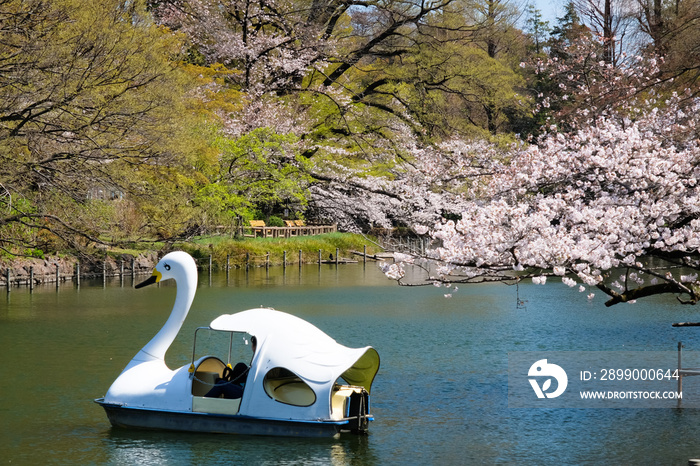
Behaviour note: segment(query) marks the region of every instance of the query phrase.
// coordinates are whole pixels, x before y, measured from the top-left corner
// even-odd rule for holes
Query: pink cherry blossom
[[[430,256],[443,265],[443,279],[463,281],[482,276],[487,271],[500,274],[503,279],[514,279],[513,272],[505,275],[504,270],[525,269],[520,275],[533,277],[533,283],[544,283],[547,274],[526,271],[542,270],[555,275],[568,275],[564,281],[570,286],[575,285],[574,276],[587,286],[595,286],[611,296],[608,305],[662,292],[673,292],[687,297],[687,303],[699,300],[696,290],[700,283],[696,273],[677,273],[678,267],[700,270],[697,254],[700,247],[700,191],[696,181],[700,176],[700,143],[695,133],[700,113],[700,99],[688,102],[674,96],[665,103],[669,106],[631,118],[601,117],[593,124],[566,135],[554,133],[544,137],[536,144],[514,151],[508,163],[496,163],[480,198],[464,202],[460,220],[436,222],[431,233],[436,245]],[[610,285],[608,280],[616,269],[623,272],[621,279]]]

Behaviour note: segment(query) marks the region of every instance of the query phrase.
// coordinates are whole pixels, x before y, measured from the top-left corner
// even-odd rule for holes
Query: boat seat
[[[283,378],[267,378],[264,382],[264,388],[268,395],[275,400],[279,402],[296,406],[311,406],[316,400],[316,396],[313,390],[305,383],[297,377],[287,377]]]
[[[336,385],[333,390],[331,398],[331,418],[335,420],[343,419],[348,416],[348,405],[350,397],[353,393],[361,393],[362,389],[361,387],[350,386],[346,385]]]
[[[221,377],[226,366],[218,357],[211,356],[201,361],[199,365],[196,367],[192,383],[192,395],[197,396],[203,396],[210,391],[215,382],[217,377]]]

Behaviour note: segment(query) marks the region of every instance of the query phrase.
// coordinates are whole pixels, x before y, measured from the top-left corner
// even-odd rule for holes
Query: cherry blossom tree
[[[553,275],[592,298],[597,288],[609,297],[608,306],[662,293],[676,293],[681,303],[696,304],[700,299],[700,186],[700,142],[698,135],[700,99],[685,100],[676,95],[665,100],[649,95],[645,110],[621,118],[601,117],[592,124],[569,134],[554,133],[544,136],[537,143],[514,152],[511,161],[493,164],[494,174],[485,186],[484,196],[465,202],[459,221],[439,221],[431,230],[436,246],[426,257],[439,265],[431,279],[441,281],[473,282],[487,280],[519,280],[532,277],[534,283],[543,283]],[[388,275],[401,280],[405,261],[386,268]]]
[[[509,147],[501,147],[482,140],[467,141],[459,138],[451,139],[435,145],[426,145],[411,137],[409,129],[404,129],[404,137],[395,142],[407,157],[380,172],[372,164],[356,167],[349,167],[340,164],[326,163],[314,166],[313,177],[324,182],[311,185],[312,198],[310,207],[315,217],[335,221],[341,229],[358,232],[365,231],[374,226],[384,227],[422,225],[431,224],[446,216],[453,216],[467,207],[465,192],[476,193],[479,179],[490,175],[495,161],[506,159]]]
[[[521,67],[533,71],[532,85],[538,100],[535,110],[540,116],[540,121],[547,126],[554,125],[565,131],[592,124],[597,116],[606,116],[612,118],[625,115],[635,106],[645,107],[646,104],[636,97],[652,90],[656,92],[669,92],[673,83],[663,75],[660,67],[664,57],[638,55],[634,56],[623,55],[617,67],[603,59],[604,47],[603,39],[594,37],[588,34],[581,34],[569,40],[562,49],[558,49],[547,58],[536,58],[528,62],[521,63]]]
[[[328,54],[328,42],[320,39],[323,25],[309,20],[308,8],[300,6],[294,7],[286,0],[228,0],[220,1],[192,0],[160,2],[153,10],[163,24],[185,33],[192,43],[194,51],[202,56],[208,64],[221,63],[232,71],[227,78],[243,90],[257,96],[267,92],[280,92],[299,87],[299,82],[310,67]]]

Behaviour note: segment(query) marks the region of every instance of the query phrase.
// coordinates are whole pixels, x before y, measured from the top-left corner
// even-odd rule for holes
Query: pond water
[[[374,346],[381,356],[381,367],[372,389],[372,411],[375,417],[368,436],[345,435],[332,439],[296,439],[138,431],[111,428],[103,410],[91,400],[101,397],[132,356],[156,333],[169,315],[175,288],[166,284],[135,290],[129,277],[124,283],[81,282],[81,286],[19,288],[0,296],[0,339],[2,375],[0,379],[0,462],[7,464],[298,464],[561,464],[687,464],[689,458],[700,458],[700,409],[675,409],[673,402],[664,408],[582,409],[513,408],[508,406],[508,353],[531,351],[675,351],[680,339],[688,350],[700,350],[700,329],[671,327],[671,322],[700,320],[699,308],[679,305],[672,297],[662,297],[606,308],[601,296],[589,302],[585,295],[556,282],[543,286],[521,284],[518,289],[501,284],[463,285],[447,299],[444,287],[398,287],[369,263],[262,269],[202,276],[191,312],[165,359],[172,368],[189,362],[194,328],[205,325],[218,315],[266,305],[305,318],[348,347]],[[683,380],[687,395],[700,399],[700,380]]]

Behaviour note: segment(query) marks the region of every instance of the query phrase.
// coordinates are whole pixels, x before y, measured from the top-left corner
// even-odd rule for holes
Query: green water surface
[[[173,368],[189,362],[194,328],[205,325],[218,315],[266,305],[310,321],[341,343],[353,347],[373,345],[381,356],[381,367],[372,390],[372,411],[376,418],[367,436],[317,440],[136,431],[111,428],[102,409],[91,400],[102,396],[133,355],[157,332],[170,313],[175,288],[166,284],[135,290],[130,278],[102,286],[101,282],[39,287],[32,292],[24,288],[0,289],[0,464],[166,464],[336,464],[345,465],[434,464],[687,464],[688,459],[700,457],[700,411],[693,409],[535,409],[508,408],[508,353],[520,351],[673,351],[681,339],[688,349],[700,350],[700,330],[671,328],[671,322],[700,320],[696,307],[680,306],[669,296],[605,309],[602,297],[589,302],[585,295],[556,282],[541,287],[522,283],[518,289],[500,284],[462,286],[456,291],[433,287],[400,287],[385,278],[373,264],[352,264],[260,269],[201,277],[193,308],[165,360]],[[686,384],[700,400],[700,380]]]

